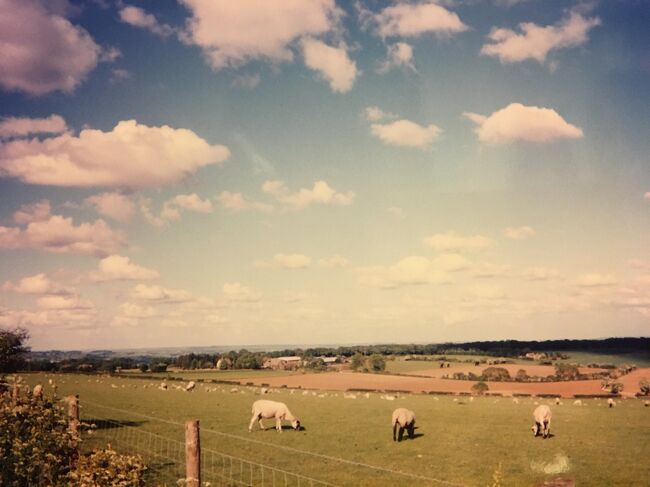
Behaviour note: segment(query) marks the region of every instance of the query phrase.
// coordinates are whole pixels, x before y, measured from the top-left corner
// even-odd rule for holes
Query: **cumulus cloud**
[[[149,306],[142,306],[138,304],[134,303],[127,302],[120,305],[120,315],[127,318],[143,319],[153,317],[158,315],[157,311],[153,307]]]
[[[226,191],[222,191],[216,198],[219,204],[224,208],[234,212],[249,211],[258,211],[266,213],[269,213],[273,211],[273,206],[269,204],[249,200],[241,193],[237,193]]]
[[[536,233],[534,229],[528,226],[521,226],[519,227],[509,227],[504,230],[504,234],[507,238],[517,240],[524,240],[536,235]]]
[[[193,297],[191,293],[182,289],[172,289],[166,288],[156,285],[149,286],[144,284],[138,284],[133,289],[131,293],[131,297],[138,300],[162,303],[166,304],[173,303],[182,303],[192,301]]]
[[[291,270],[308,268],[311,264],[311,258],[302,254],[286,254],[278,253],[269,261],[257,261],[255,264],[256,267],[265,268],[274,268],[287,269]]]
[[[26,228],[0,226],[0,248],[16,249],[27,248],[42,250],[57,253],[68,253],[104,257],[118,251],[126,245],[126,238],[123,233],[113,230],[102,220],[97,220],[93,223],[85,223],[75,226],[71,218],[67,218],[59,215],[52,215],[47,220],[30,222]]]
[[[316,181],[311,189],[302,188],[296,192],[292,193],[283,181],[274,180],[263,183],[262,188],[263,192],[272,195],[280,202],[294,209],[302,209],[314,204],[318,204],[338,206],[346,206],[351,205],[354,200],[355,196],[354,192],[341,193],[330,187],[326,181]]]
[[[258,302],[261,298],[261,294],[238,282],[233,282],[231,283],[225,283],[222,288],[223,295],[227,301],[238,303],[245,303]]]
[[[580,287],[598,287],[611,286],[616,284],[617,280],[613,276],[604,274],[592,273],[579,275],[576,280],[576,284]]]
[[[318,265],[323,268],[342,268],[347,267],[349,263],[348,259],[347,259],[337,254],[327,258],[323,258],[318,261]]]
[[[467,30],[467,26],[461,21],[457,14],[440,5],[436,2],[431,0],[417,3],[409,3],[401,2],[387,7],[377,14],[362,13],[366,18],[376,25],[377,34],[383,38],[396,36],[405,37],[416,37],[427,34],[434,34],[440,36],[449,36]]]
[[[139,266],[131,262],[128,257],[117,255],[111,255],[100,260],[97,271],[91,274],[91,279],[99,282],[103,281],[126,280],[148,280],[155,279],[159,277],[158,271]]]
[[[479,235],[469,236],[463,236],[453,231],[449,231],[445,233],[435,234],[424,239],[425,244],[437,251],[444,252],[471,252],[484,250],[493,247],[495,244],[494,240],[484,236]]]
[[[115,192],[106,192],[100,194],[94,195],[87,198],[83,201],[88,205],[94,207],[99,214],[117,221],[124,222],[131,219],[135,212],[135,205],[131,198],[127,195]]]
[[[468,269],[471,263],[467,258],[460,254],[454,253],[443,253],[432,260],[432,262],[436,268],[449,272],[454,272],[463,270]]]
[[[340,93],[345,93],[351,90],[358,73],[356,63],[349,58],[346,46],[332,47],[316,39],[311,38],[307,38],[302,41],[302,46],[305,65],[312,70],[318,73],[324,80],[328,82],[332,91]]]
[[[22,137],[34,134],[59,134],[65,132],[67,129],[66,121],[60,116],[54,114],[46,118],[11,117],[7,117],[0,120],[0,138]]]
[[[569,15],[555,25],[541,26],[531,22],[526,22],[519,25],[520,33],[506,28],[494,28],[488,36],[489,42],[481,47],[481,54],[489,56],[498,57],[501,63],[513,63],[531,59],[543,63],[550,51],[584,45],[588,40],[588,32],[594,27],[600,25],[600,20],[596,17],[588,18],[573,10]]]
[[[525,106],[519,103],[512,103],[506,107],[499,110],[486,117],[475,113],[465,112],[464,116],[476,124],[475,130],[480,141],[490,144],[503,144],[518,141],[544,143],[559,139],[575,139],[583,137],[583,130],[567,122],[554,109],[532,106]]]
[[[145,29],[156,35],[162,37],[166,37],[174,33],[174,29],[170,26],[166,24],[161,24],[153,15],[148,13],[141,8],[133,6],[124,6],[119,11],[120,20],[123,22],[136,27]]]
[[[403,286],[421,285],[430,284],[439,284],[448,282],[448,276],[433,261],[425,257],[419,256],[409,256],[402,259],[392,266],[378,266],[364,267],[357,269],[358,284],[368,287],[372,287],[384,289],[391,289]]]
[[[91,301],[83,299],[75,295],[46,295],[37,299],[37,306],[42,309],[51,310],[85,310],[94,309],[94,305]]]
[[[379,107],[375,106],[370,106],[365,109],[364,114],[364,118],[369,121],[375,122],[387,119],[393,119],[398,117],[391,113],[382,111]]]
[[[86,30],[73,24],[59,13],[50,2],[35,0],[4,0],[0,17],[0,67],[0,87],[10,91],[19,91],[32,95],[42,95],[55,91],[72,92],[97,65],[102,51]]]
[[[14,213],[13,218],[14,222],[20,225],[24,225],[33,222],[49,220],[51,213],[51,206],[49,200],[42,200],[37,203],[22,205],[20,209]]]
[[[410,44],[403,42],[399,42],[387,46],[387,56],[385,61],[381,65],[377,71],[381,73],[385,73],[395,68],[399,68],[416,72],[413,53],[413,48]]]
[[[18,179],[29,184],[75,187],[91,187],[95,186],[137,188],[159,186],[176,182],[208,165],[221,163],[230,156],[228,148],[221,145],[211,145],[190,130],[172,128],[168,126],[150,127],[138,123],[134,120],[120,121],[109,133],[93,129],[84,129],[76,136],[68,133],[43,140],[14,140],[0,145],[0,174]]]
[[[33,276],[24,277],[15,284],[9,281],[5,282],[2,287],[2,290],[6,291],[10,291],[22,294],[53,295],[69,295],[73,293],[73,290],[52,281],[50,279],[45,273],[40,273]]]
[[[371,134],[379,139],[385,144],[403,147],[422,149],[429,149],[438,138],[442,131],[440,128],[432,124],[423,126],[409,120],[401,119],[393,122],[380,124],[376,123],[371,124]]]
[[[182,38],[185,42],[199,46],[213,69],[217,70],[228,67],[238,67],[254,60],[264,60],[274,62],[287,62],[293,60],[292,44],[304,37],[321,35],[336,29],[342,12],[336,7],[334,0],[295,0],[283,3],[280,8],[276,3],[265,0],[240,0],[236,2],[229,0],[180,0],[189,10],[191,15]]]
[[[194,194],[180,194],[170,199],[163,204],[163,208],[161,212],[161,217],[165,220],[179,220],[181,210],[184,210],[199,213],[210,213],[214,210],[211,201],[207,199],[201,199],[197,194],[193,193]]]
[[[12,327],[19,326],[28,327],[41,327],[67,329],[91,329],[96,328],[97,318],[97,310],[93,306],[92,308],[72,309],[48,309],[36,311],[0,309],[0,325]]]

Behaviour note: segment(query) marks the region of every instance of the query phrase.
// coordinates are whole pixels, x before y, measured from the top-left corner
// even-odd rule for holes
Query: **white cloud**
[[[333,47],[313,38],[307,38],[302,41],[302,46],[305,65],[309,68],[317,72],[324,80],[328,82],[332,91],[340,93],[345,93],[351,90],[358,73],[355,62],[350,59],[345,44],[338,47]]]
[[[471,263],[467,258],[462,255],[455,253],[443,253],[432,260],[433,265],[437,268],[449,272],[454,272],[463,270],[468,269]]]
[[[277,268],[294,270],[308,268],[311,264],[311,258],[302,254],[285,254],[279,253],[274,255],[273,259],[269,261],[257,261],[255,264],[256,267],[265,268]]]
[[[201,47],[210,65],[216,70],[228,67],[237,67],[254,60],[266,60],[274,63],[292,61],[294,57],[291,47],[293,43],[304,37],[321,35],[336,30],[341,12],[336,6],[334,0],[293,0],[280,5],[264,0],[181,0],[191,13],[191,18],[187,21],[186,31],[182,37],[186,42]]]
[[[488,37],[491,42],[482,46],[481,51],[483,55],[498,57],[502,63],[511,63],[520,62],[531,58],[543,64],[550,51],[584,45],[588,40],[588,33],[591,28],[600,25],[600,21],[597,17],[587,18],[574,10],[568,16],[555,25],[540,26],[531,22],[526,22],[519,25],[520,33],[504,28],[493,28]]]
[[[207,199],[201,199],[198,195],[193,193],[194,194],[180,194],[170,199],[163,204],[163,208],[160,215],[162,219],[170,221],[179,219],[181,210],[190,211],[200,213],[211,213],[213,209],[211,201]]]
[[[576,280],[576,284],[580,287],[600,287],[616,285],[617,281],[614,277],[610,275],[594,273],[580,275]]]
[[[438,284],[448,282],[447,276],[436,263],[431,260],[421,256],[409,256],[402,259],[395,264],[387,267],[381,266],[364,267],[357,269],[357,275],[359,284],[365,286],[386,289],[396,288],[402,286],[433,284]]]
[[[273,211],[273,206],[269,204],[249,200],[241,193],[235,193],[227,191],[222,191],[216,198],[219,203],[222,207],[235,212],[254,210],[255,211],[260,211],[265,213],[269,213]]]
[[[423,149],[427,149],[431,147],[433,142],[437,140],[442,131],[440,128],[432,124],[425,126],[420,125],[414,122],[405,119],[401,119],[393,122],[381,124],[375,123],[371,124],[371,131],[372,135],[378,138],[385,144],[404,147]]]
[[[495,244],[494,240],[484,236],[479,235],[469,236],[463,236],[453,231],[447,231],[449,232],[436,234],[425,238],[424,243],[437,251],[444,252],[481,251],[493,247]]]
[[[49,200],[43,200],[32,204],[22,205],[20,209],[14,213],[13,218],[14,222],[22,225],[34,222],[48,220],[51,216],[51,206]]]
[[[378,70],[381,73],[385,73],[395,68],[400,68],[416,72],[413,53],[413,48],[410,44],[403,42],[399,42],[387,46],[387,57]]]
[[[524,270],[522,274],[526,280],[535,281],[543,281],[556,279],[560,279],[561,275],[558,270],[542,267],[532,267]]]
[[[504,230],[504,234],[507,238],[517,240],[524,240],[536,235],[536,233],[534,229],[528,226],[521,226],[519,227],[509,227]]]
[[[108,81],[112,84],[115,84],[121,82],[131,79],[133,76],[131,72],[125,69],[117,68],[111,70],[111,75]]]
[[[460,19],[456,13],[450,11],[444,7],[433,1],[425,1],[418,3],[397,3],[386,8],[373,16],[372,20],[376,23],[378,35],[385,38],[394,36],[409,37],[417,37],[421,35],[432,33],[441,36],[446,36],[465,31],[467,27]]]
[[[175,129],[168,126],[154,127],[139,124],[134,120],[120,122],[109,132],[91,129],[82,130],[77,137],[68,133],[43,140],[15,140],[0,145],[0,169],[4,176],[17,178],[26,183],[43,185],[84,187],[105,186],[136,188],[159,186],[176,182],[208,165],[223,162],[229,155],[229,149],[221,145],[211,145],[188,129]]]
[[[166,37],[174,33],[174,29],[168,25],[159,23],[157,19],[153,15],[148,13],[141,8],[133,6],[124,6],[119,10],[120,20],[123,22],[136,27],[146,29],[154,34],[162,37]]]
[[[75,226],[71,218],[66,218],[59,215],[54,215],[43,221],[30,222],[24,230],[17,227],[6,227],[0,226],[0,248],[16,249],[21,248],[29,248],[43,250],[56,253],[67,253],[98,256],[102,257],[116,252],[126,244],[126,237],[120,232],[114,231],[102,220],[97,220],[93,223],[85,223]]]
[[[97,311],[95,307],[90,308],[74,309],[49,309],[36,311],[16,310],[9,310],[0,308],[0,325],[12,327],[18,326],[41,327],[65,329],[75,330],[82,329],[95,329],[97,326]]]
[[[146,301],[165,303],[182,303],[194,300],[193,299],[192,294],[186,290],[180,289],[172,289],[166,288],[156,285],[149,286],[144,284],[138,284],[132,289],[131,296],[135,299]]]
[[[46,118],[9,117],[1,119],[0,124],[0,138],[21,137],[33,134],[59,134],[65,132],[67,129],[66,121],[60,116],[54,114]]]
[[[348,259],[347,259],[337,254],[328,258],[320,259],[318,263],[319,266],[325,268],[342,268],[347,267],[349,263]]]
[[[467,112],[463,115],[478,125],[475,130],[480,141],[492,144],[501,144],[519,141],[542,143],[560,139],[574,139],[583,137],[583,130],[567,122],[554,109],[532,106],[525,106],[519,103],[512,103],[509,105],[493,113],[489,117]]]
[[[244,303],[249,302],[257,302],[261,299],[261,295],[258,292],[254,291],[238,282],[233,282],[231,283],[225,283],[222,288],[223,294],[227,301],[234,302],[240,302]]]
[[[260,74],[242,74],[234,77],[230,85],[233,87],[251,90],[258,86],[261,80]]]
[[[82,299],[75,295],[46,295],[37,299],[37,306],[42,309],[53,310],[86,310],[94,308],[94,304],[87,300]]]
[[[10,291],[22,294],[57,295],[67,295],[72,294],[73,290],[51,281],[45,273],[40,273],[33,276],[29,276],[21,279],[16,285],[8,281],[3,284],[2,290],[6,291]]]
[[[391,113],[382,111],[379,107],[375,106],[371,106],[366,108],[364,112],[364,116],[366,120],[375,122],[381,120],[388,119],[397,118],[397,116]]]
[[[122,222],[129,221],[135,213],[135,204],[129,196],[115,192],[106,192],[88,197],[83,202],[94,207],[100,215]]]
[[[389,214],[390,214],[394,217],[400,219],[404,219],[406,216],[404,211],[403,208],[399,207],[389,207],[387,210]]]
[[[280,202],[295,209],[302,209],[314,204],[320,204],[338,206],[346,206],[351,205],[356,195],[352,192],[342,193],[338,192],[329,186],[327,182],[321,180],[315,182],[312,189],[302,188],[295,193],[291,193],[284,182],[275,180],[276,181],[266,181],[262,186],[263,192],[272,195]]]
[[[117,255],[112,255],[102,259],[98,264],[99,270],[91,274],[91,278],[95,281],[130,280],[148,280],[155,279],[159,277],[158,271],[133,264],[128,257]]]
[[[101,50],[85,29],[72,24],[65,18],[53,11],[51,2],[34,0],[4,0],[2,4],[2,16],[0,16],[0,74],[0,87],[10,91],[20,91],[33,95],[42,95],[58,90],[66,92],[72,92],[98,64]]]
[[[135,303],[126,302],[120,305],[120,312],[121,316],[128,318],[143,319],[153,317],[158,315],[157,311],[153,307],[149,306],[142,306]]]

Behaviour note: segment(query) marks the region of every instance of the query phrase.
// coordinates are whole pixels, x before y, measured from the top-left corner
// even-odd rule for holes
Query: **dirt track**
[[[384,391],[401,391],[418,393],[423,392],[446,392],[451,393],[470,392],[474,381],[438,379],[438,378],[401,376],[343,372],[305,374],[281,377],[240,379],[241,384],[251,382],[257,385],[267,384],[272,387],[281,387],[343,391],[351,389],[362,389]],[[490,391],[505,394],[521,393],[532,394],[558,394],[564,397],[571,397],[576,394],[602,394],[600,380],[587,380],[583,381],[550,382],[542,383],[488,382]],[[635,371],[622,379],[627,393],[633,393],[637,391],[639,378],[645,376],[650,378],[650,368],[646,368]]]

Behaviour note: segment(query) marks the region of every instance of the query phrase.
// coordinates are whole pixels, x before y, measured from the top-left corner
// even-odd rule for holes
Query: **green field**
[[[568,359],[560,360],[565,362],[587,364],[591,363],[619,365],[626,364],[634,364],[638,367],[650,367],[650,353],[630,353],[610,354],[576,351],[567,351],[565,355],[569,355]]]
[[[173,369],[166,372],[155,373],[149,372],[143,373],[136,369],[130,369],[128,370],[123,370],[120,374],[127,376],[150,376],[162,379],[170,377],[177,378],[181,378],[185,380],[195,380],[199,379],[206,380],[232,380],[250,378],[275,377],[295,374],[301,372],[280,370],[250,370],[246,369],[236,370],[193,370]]]
[[[612,409],[606,408],[603,400],[585,400],[586,406],[575,406],[570,399],[558,406],[553,404],[552,439],[533,438],[530,430],[534,398],[520,398],[518,404],[509,398],[470,398],[447,396],[407,395],[388,402],[376,394],[351,400],[329,392],[326,397],[281,390],[265,397],[286,402],[305,428],[302,432],[286,431],[280,434],[272,430],[247,432],[252,402],[261,397],[254,388],[240,387],[238,392],[231,392],[232,386],[215,384],[201,385],[192,393],[175,390],[163,391],[142,387],[151,383],[143,379],[73,375],[29,374],[24,376],[29,384],[44,383],[51,377],[58,386],[58,395],[79,394],[83,419],[95,421],[102,419],[128,423],[128,427],[98,430],[86,446],[110,440],[119,450],[122,441],[131,439],[140,448],[155,448],[167,438],[182,441],[184,420],[198,418],[201,423],[203,448],[306,475],[338,485],[440,485],[430,480],[414,479],[349,463],[354,462],[446,481],[458,485],[482,486],[491,485],[493,471],[501,463],[504,485],[535,485],[558,477],[575,479],[578,485],[647,485],[650,469],[650,410],[639,400],[624,400]],[[392,409],[404,405],[416,411],[419,438],[398,444],[392,442],[390,420]],[[137,440],[139,431],[159,434],[162,440]],[[208,393],[207,387],[219,389]],[[326,457],[314,457],[312,452]]]

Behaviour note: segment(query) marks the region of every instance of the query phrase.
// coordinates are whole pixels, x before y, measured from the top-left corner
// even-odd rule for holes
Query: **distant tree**
[[[356,371],[365,366],[365,357],[361,354],[357,352],[352,356],[351,363],[351,368]]]
[[[14,372],[25,366],[25,360],[30,348],[24,346],[29,337],[28,331],[22,328],[16,328],[14,329],[0,329],[0,372]]]
[[[141,372],[144,373],[148,371],[149,369],[149,368],[148,364],[144,363],[140,363],[138,367]]]
[[[262,364],[262,360],[260,355],[249,352],[244,350],[240,353],[235,362],[235,368],[240,369],[257,369],[261,368]]]
[[[502,367],[489,367],[484,369],[482,373],[483,380],[499,381],[508,380],[510,379],[510,375],[507,369]]]
[[[311,358],[306,360],[305,367],[307,369],[318,371],[323,371],[327,370],[327,367],[322,359],[317,357],[318,358]]]
[[[563,380],[575,380],[579,378],[580,373],[578,368],[576,365],[564,363],[555,363],[555,374],[558,379]]]
[[[643,377],[639,382],[639,388],[642,395],[650,395],[650,382],[647,378]]]
[[[521,382],[527,381],[529,376],[528,375],[524,369],[519,369],[516,374],[515,379],[516,381]]]
[[[367,367],[370,371],[377,372],[384,371],[386,367],[386,360],[382,355],[375,353],[370,356],[367,361]]]
[[[160,363],[151,364],[150,367],[151,372],[166,372],[167,370],[167,364],[162,362]]]
[[[480,395],[486,394],[484,393],[489,390],[489,386],[485,382],[481,381],[472,385],[471,389],[473,393]]]

